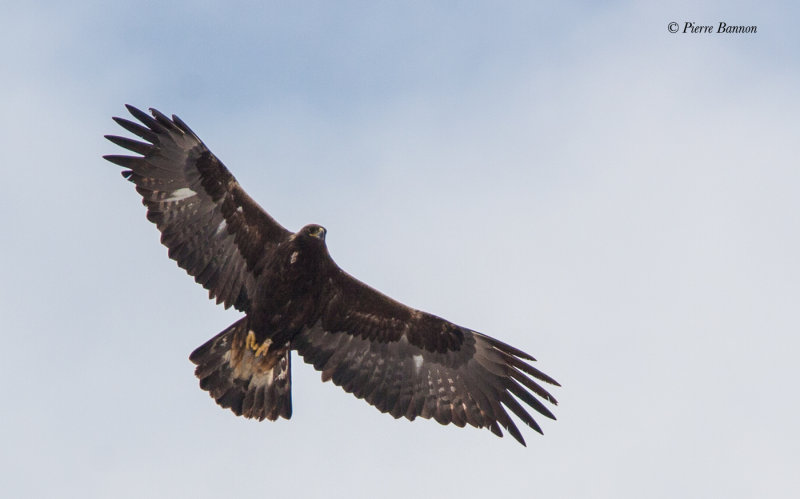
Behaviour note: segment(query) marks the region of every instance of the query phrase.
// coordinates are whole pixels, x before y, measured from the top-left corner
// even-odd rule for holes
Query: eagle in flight
[[[531,365],[531,356],[503,342],[422,311],[401,304],[347,274],[332,260],[325,242],[326,228],[312,223],[293,234],[278,223],[247,194],[225,166],[181,119],[150,109],[152,116],[132,106],[125,106],[140,123],[117,117],[113,121],[145,142],[109,134],[106,139],[138,155],[104,155],[105,159],[126,169],[121,174],[135,185],[147,209],[147,218],[156,225],[171,258],[209,292],[209,297],[246,315],[190,354],[200,385],[221,406],[249,419],[291,418],[291,350],[296,350],[321,376],[396,418],[432,418],[444,425],[485,427],[502,437],[501,425],[524,446],[524,439],[506,409],[538,433],[542,430],[520,401],[545,417],[556,419],[540,398],[556,405],[557,401],[539,382],[560,386],[556,381]]]

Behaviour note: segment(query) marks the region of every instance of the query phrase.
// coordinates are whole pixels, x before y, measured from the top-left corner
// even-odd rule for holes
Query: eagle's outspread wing
[[[487,427],[498,436],[502,436],[501,426],[509,431],[514,438],[524,445],[524,439],[505,409],[509,409],[527,425],[541,433],[540,427],[519,401],[523,402],[545,417],[556,418],[534,394],[554,404],[558,402],[536,380],[558,385],[556,381],[529,364],[533,357],[500,341],[454,324],[436,316],[413,309],[393,300],[337,269],[328,279],[321,318],[294,338],[292,345],[309,363],[322,372],[323,380],[331,380],[348,392],[397,418],[434,418],[438,423]]]
[[[147,142],[142,142],[118,136],[105,136],[108,140],[141,156],[108,155],[103,158],[125,168],[123,175],[134,184],[148,210],[147,217],[162,233],[161,242],[169,248],[169,256],[209,291],[209,297],[245,312],[249,310],[259,266],[270,248],[289,237],[290,233],[267,214],[241,187],[228,170],[184,122],[173,114],[172,119],[151,108],[153,117],[128,104],[127,109],[141,124],[117,117],[113,118],[119,125]]]

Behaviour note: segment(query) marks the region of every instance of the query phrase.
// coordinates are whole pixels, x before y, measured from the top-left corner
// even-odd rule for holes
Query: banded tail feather
[[[235,414],[259,420],[268,419],[274,422],[279,416],[289,419],[292,413],[291,396],[291,352],[288,344],[281,347],[274,345],[268,339],[260,343],[256,342],[255,335],[248,325],[248,318],[244,317],[192,352],[190,359],[197,367],[194,374],[200,379],[200,387],[209,393],[220,406],[231,409]]]

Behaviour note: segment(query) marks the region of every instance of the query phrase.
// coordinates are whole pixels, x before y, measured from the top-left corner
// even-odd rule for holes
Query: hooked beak
[[[313,237],[317,238],[323,241],[325,240],[326,230],[325,228],[320,226],[320,227],[315,228],[312,232],[308,233]]]

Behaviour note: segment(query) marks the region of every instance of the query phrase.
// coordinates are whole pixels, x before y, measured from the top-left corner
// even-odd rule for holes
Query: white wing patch
[[[414,364],[415,373],[419,373],[421,367],[423,362],[423,358],[421,354],[419,354],[412,356],[412,357]]]
[[[226,229],[227,225],[226,220],[225,222],[224,218],[218,226],[215,232],[215,236],[221,233]]]
[[[170,197],[167,198],[163,201],[169,202],[180,201],[196,195],[196,192],[188,188],[184,187],[176,190],[171,193]]]
[[[291,254],[290,259],[290,264],[295,264],[297,260],[298,256],[298,251],[295,251]]]

